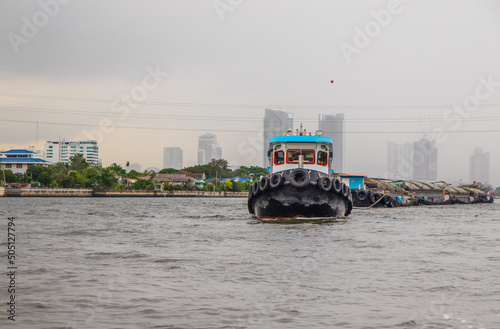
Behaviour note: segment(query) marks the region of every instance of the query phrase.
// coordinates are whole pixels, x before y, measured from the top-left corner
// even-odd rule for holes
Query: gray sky
[[[14,1],[0,0],[0,124],[0,149],[35,145],[38,121],[38,149],[47,140],[57,140],[59,136],[74,139],[93,137],[101,140],[100,154],[104,164],[138,162],[145,168],[151,166],[162,167],[162,146],[181,146],[184,150],[184,166],[196,165],[197,137],[206,132],[216,133],[225,158],[237,165],[261,164],[261,128],[265,108],[282,109],[294,113],[296,125],[302,121],[309,130],[316,130],[318,114],[346,113],[346,132],[345,171],[380,176],[385,174],[387,141],[410,142],[423,137],[438,138],[439,178],[449,181],[469,180],[469,157],[476,146],[491,154],[491,184],[500,185],[500,154],[497,141],[500,133],[500,37],[500,1],[415,0],[297,1],[290,0],[150,1]],[[128,103],[117,102],[128,97]],[[452,107],[465,102],[466,106]]]

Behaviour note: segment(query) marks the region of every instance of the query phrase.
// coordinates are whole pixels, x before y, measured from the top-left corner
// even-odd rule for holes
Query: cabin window
[[[287,163],[298,163],[299,161],[299,155],[303,154],[304,158],[304,163],[307,164],[314,164],[315,161],[314,150],[288,150],[287,153]]]
[[[323,151],[319,151],[318,154],[318,159],[317,161],[319,165],[327,165],[328,161],[328,153]]]
[[[274,163],[275,165],[279,165],[284,163],[284,152],[282,151],[276,151],[274,154]]]

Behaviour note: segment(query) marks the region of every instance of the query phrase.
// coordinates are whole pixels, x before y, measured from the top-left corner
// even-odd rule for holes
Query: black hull
[[[494,201],[493,197],[489,196],[482,197],[470,202],[465,201],[455,197],[445,201],[433,201],[427,200],[422,197],[418,197],[403,204],[399,203],[396,197],[389,195],[384,195],[380,192],[368,190],[360,190],[352,189],[352,196],[354,207],[366,208],[379,207],[391,207],[410,206],[433,205],[467,204],[484,203],[493,203]]]
[[[330,218],[348,216],[352,208],[352,199],[349,189],[337,193],[332,189],[327,190],[318,186],[318,173],[311,171],[311,182],[304,186],[294,186],[287,177],[283,177],[283,183],[273,188],[269,187],[262,189],[258,189],[260,182],[250,191],[248,203],[249,211],[257,217],[262,219],[285,218],[302,218],[306,219],[317,218]]]
[[[359,207],[363,208],[372,207],[395,207],[399,205],[394,197],[390,195],[384,195],[383,193],[366,190],[360,190],[354,189],[350,191],[352,191],[353,199],[353,203],[354,207]]]

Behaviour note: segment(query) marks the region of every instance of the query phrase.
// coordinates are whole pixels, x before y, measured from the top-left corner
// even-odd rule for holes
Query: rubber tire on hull
[[[271,189],[274,189],[282,186],[284,180],[282,175],[276,173],[272,175],[269,180],[269,184]]]
[[[368,195],[366,191],[364,190],[360,190],[358,191],[357,192],[356,197],[359,201],[363,201],[366,200],[366,199]]]
[[[251,192],[254,197],[257,196],[258,192],[259,192],[258,183],[259,182],[255,182],[252,186],[251,188]]]
[[[393,199],[392,196],[388,195],[384,195],[383,200],[380,202],[386,205],[386,206],[390,206],[390,203],[391,205]]]
[[[247,205],[249,213],[253,215],[255,214],[253,207],[253,203],[254,199],[255,198],[251,197],[251,193],[249,199],[248,197]]]
[[[332,189],[335,193],[340,194],[342,191],[342,184],[338,178],[335,178],[333,181],[332,185]]]
[[[348,197],[349,193],[349,187],[344,183],[342,183],[342,195],[346,198]]]
[[[264,192],[269,189],[269,178],[267,176],[263,176],[260,181],[259,180],[258,187],[260,192]]]
[[[331,178],[325,177],[318,179],[317,184],[319,189],[325,191],[329,191],[332,187],[332,180],[329,179]]]
[[[377,192],[373,193],[371,193],[370,196],[370,201],[372,204],[377,202],[382,196],[383,195]]]
[[[298,188],[303,187],[309,185],[310,179],[310,175],[308,171],[306,169],[302,168],[299,168],[292,170],[291,175],[290,173],[289,180],[291,185]],[[300,179],[301,175],[303,177],[301,181]]]

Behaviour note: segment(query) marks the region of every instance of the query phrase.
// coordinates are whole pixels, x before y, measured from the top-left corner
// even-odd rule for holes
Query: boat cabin
[[[312,134],[306,135],[302,128],[294,135],[290,135],[291,129],[283,136],[278,136],[270,138],[270,144],[268,154],[270,174],[277,172],[289,170],[297,168],[303,168],[313,170],[324,173],[328,175],[333,172],[331,166],[333,154],[333,146],[331,138],[321,136],[322,132],[318,131],[314,137]]]

